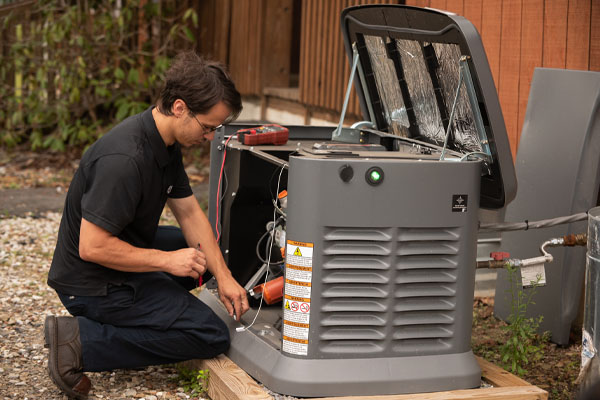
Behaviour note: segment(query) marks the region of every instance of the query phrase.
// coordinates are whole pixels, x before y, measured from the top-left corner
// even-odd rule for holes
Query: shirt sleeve
[[[171,198],[183,198],[191,196],[193,192],[190,186],[189,179],[183,165],[181,153],[179,148],[175,157],[173,158],[175,163],[175,183],[171,191],[168,196]]]
[[[86,169],[85,186],[81,204],[83,218],[117,236],[135,218],[136,210],[142,195],[141,178],[136,163],[127,155],[114,154],[100,157]]]

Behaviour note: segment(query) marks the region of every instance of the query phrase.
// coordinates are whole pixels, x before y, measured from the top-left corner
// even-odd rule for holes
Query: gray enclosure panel
[[[462,353],[424,356],[384,358],[368,358],[311,360],[292,358],[285,355],[257,335],[255,329],[236,333],[235,328],[241,326],[229,316],[215,294],[207,290],[203,290],[198,297],[215,311],[229,326],[231,334],[231,346],[226,355],[245,371],[275,393],[306,397],[413,393],[422,392],[434,392],[459,388],[470,388],[479,387],[481,371],[471,350]]]
[[[308,358],[390,357],[398,356],[461,353],[469,350],[472,315],[480,164],[476,162],[463,163],[430,161],[347,159],[313,159],[302,157],[291,157],[288,190],[288,213],[287,240],[314,243],[310,324]],[[372,186],[365,181],[365,174],[372,165],[381,167],[385,175],[382,185]],[[467,212],[452,212],[452,195],[463,195],[468,201]],[[343,165],[354,168],[354,178],[348,183],[342,182],[338,172]]]
[[[250,331],[236,332],[238,324],[226,316],[223,308],[209,291],[203,291],[201,298],[229,324],[232,337],[232,345],[227,355],[244,370],[275,392],[297,396],[337,396],[427,392],[477,387],[480,383],[480,370],[470,348],[478,211],[480,162],[420,161],[397,158],[371,160],[363,158],[323,158],[291,157],[289,170],[287,239],[314,244],[310,306],[309,345],[307,355],[291,354],[280,350],[278,344],[259,336],[258,332],[265,326],[260,321]],[[370,186],[365,179],[365,173],[372,166],[381,166],[385,178],[379,186]],[[468,201],[465,213],[453,211],[453,195],[461,195]],[[355,176],[348,182],[343,182],[339,174],[341,166],[352,166]]]
[[[506,221],[540,220],[587,211],[597,204],[599,183],[600,135],[600,73],[538,68],[534,74],[516,162],[517,178],[519,187],[516,198],[507,208]],[[537,289],[534,299],[535,303],[528,308],[528,316],[544,315],[539,332],[548,331],[552,332],[552,341],[559,344],[568,344],[571,324],[577,314],[583,284],[585,265],[585,247],[572,248],[550,248],[555,261],[546,265],[547,285]],[[513,258],[527,258],[539,255],[539,247],[547,239],[573,233],[586,233],[586,221],[532,231],[508,232],[503,234],[503,250],[509,252]],[[495,302],[495,314],[505,320],[511,313],[508,277],[506,271],[500,271],[497,280]]]

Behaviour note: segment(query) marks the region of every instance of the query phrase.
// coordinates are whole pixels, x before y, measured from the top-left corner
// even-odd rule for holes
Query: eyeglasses
[[[209,134],[217,130],[222,127],[223,127],[223,124],[221,124],[215,127],[207,127],[203,124],[197,119],[196,115],[192,114],[192,115],[199,125],[203,131],[204,134]]]

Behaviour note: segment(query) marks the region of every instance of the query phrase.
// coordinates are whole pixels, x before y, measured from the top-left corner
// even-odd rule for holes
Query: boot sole
[[[53,315],[46,316],[44,327],[45,347],[49,348],[48,363],[48,369],[49,375],[53,382],[64,392],[71,398],[74,398],[78,400],[85,400],[89,397],[73,390],[63,381],[58,371],[58,335],[57,318]]]

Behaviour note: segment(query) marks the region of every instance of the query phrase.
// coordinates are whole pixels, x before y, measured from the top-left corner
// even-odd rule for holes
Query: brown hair
[[[158,111],[165,115],[173,115],[171,110],[174,102],[178,99],[182,99],[193,114],[205,114],[215,105],[221,101],[231,109],[231,114],[227,122],[235,120],[242,110],[241,97],[225,68],[221,63],[205,60],[194,52],[185,52],[178,55],[166,73],[164,86],[161,91],[157,101]]]

